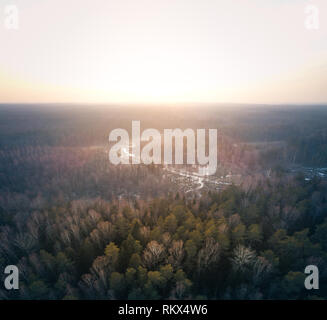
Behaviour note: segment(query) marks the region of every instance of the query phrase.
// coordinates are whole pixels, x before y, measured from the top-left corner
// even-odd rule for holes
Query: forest
[[[304,107],[296,112],[291,108],[283,112],[277,109],[249,109],[240,113],[237,106],[218,112],[207,106],[200,119],[195,117],[195,107],[186,114],[182,109],[175,113],[154,110],[151,115],[138,109],[119,116],[119,108],[100,109],[92,112],[72,106],[44,110],[39,106],[0,106],[0,266],[17,265],[20,273],[20,290],[9,291],[0,287],[0,299],[232,299],[327,299],[327,180],[318,176],[307,180],[302,173],[290,174],[289,167],[293,165],[327,167],[327,136],[324,124],[327,118],[326,108],[315,106],[308,119],[308,110]],[[229,185],[223,191],[206,190],[201,194],[186,195],[162,173],[160,166],[144,165],[113,166],[107,159],[108,134],[113,127],[128,127],[132,118],[143,120],[147,127],[169,128],[180,125],[193,128],[221,128],[223,134],[218,146],[220,163],[228,170],[242,173],[243,180],[240,185]],[[320,290],[306,290],[304,286],[304,270],[307,265],[316,265],[319,269]]]

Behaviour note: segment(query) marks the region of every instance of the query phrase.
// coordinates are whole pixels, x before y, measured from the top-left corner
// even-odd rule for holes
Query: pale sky
[[[11,102],[33,103],[38,102],[66,102],[109,103],[121,102],[134,103],[217,102],[252,103],[327,103],[327,0],[20,0],[0,0],[0,103]],[[19,30],[9,30],[5,28],[6,21],[5,8],[6,4],[16,4],[19,11]],[[319,29],[309,30],[304,26],[308,15],[305,11],[307,5],[315,5],[319,11]]]

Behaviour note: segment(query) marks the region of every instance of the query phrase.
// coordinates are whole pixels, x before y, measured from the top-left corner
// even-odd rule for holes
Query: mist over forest
[[[10,291],[0,288],[0,299],[327,299],[327,105],[266,105],[194,104],[189,105],[82,105],[74,104],[0,105],[0,265],[17,265],[20,271],[20,290]],[[122,128],[130,132],[132,120],[140,120],[142,130],[153,128],[161,132],[166,128],[218,129],[218,163],[216,175],[201,180],[195,174],[195,169],[185,165],[114,165],[108,159],[110,130]],[[318,265],[321,289],[309,291],[304,288],[304,270],[307,265]]]

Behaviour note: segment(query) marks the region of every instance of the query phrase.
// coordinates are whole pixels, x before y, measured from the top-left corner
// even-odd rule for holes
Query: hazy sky
[[[327,0],[82,0],[0,0],[0,102],[211,102],[272,103],[327,103]],[[5,9],[6,4],[16,4],[19,11],[20,24],[18,30],[5,29],[6,18]],[[308,30],[305,26],[305,21],[308,16],[305,11],[307,5],[316,5],[319,10],[319,30]]]

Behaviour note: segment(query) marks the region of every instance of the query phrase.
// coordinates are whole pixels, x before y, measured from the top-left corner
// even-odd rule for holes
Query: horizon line
[[[153,105],[191,105],[200,104],[205,105],[203,104],[210,105],[242,105],[246,106],[250,105],[265,106],[327,106],[327,102],[291,102],[269,103],[247,102],[203,102],[199,101],[195,102],[190,102],[184,101],[186,102],[0,102],[0,106],[3,105],[96,105],[100,106],[109,105],[124,105],[128,106]]]

